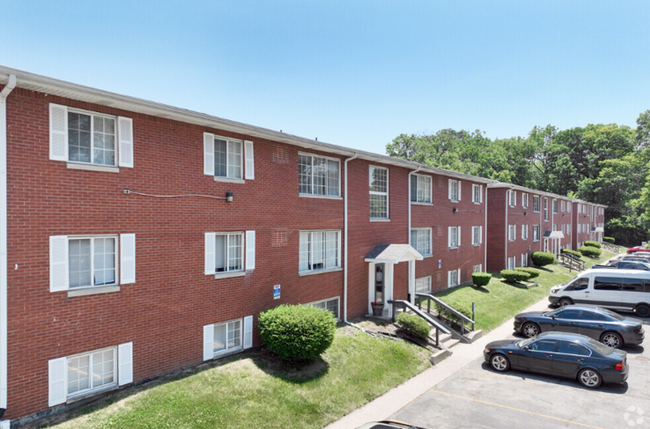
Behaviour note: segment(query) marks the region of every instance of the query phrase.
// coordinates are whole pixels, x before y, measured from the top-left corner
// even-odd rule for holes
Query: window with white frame
[[[242,349],[242,320],[240,319],[230,321],[213,325],[213,356],[215,356],[235,351]]]
[[[543,202],[544,206],[543,208],[544,210],[544,220],[547,221],[548,221],[548,198],[545,197]]]
[[[523,267],[529,266],[528,265],[528,254],[524,253],[525,254],[521,254],[521,262],[520,266]]]
[[[321,270],[332,269],[341,267],[340,258],[340,231],[300,231],[299,256],[299,272],[307,272]]]
[[[482,264],[478,264],[473,266],[473,273],[478,273],[483,272],[482,268]]]
[[[516,268],[516,256],[512,256],[514,257],[508,257],[507,262],[507,269],[512,269]]]
[[[558,227],[557,224],[552,224],[552,231],[558,231]]]
[[[218,273],[244,271],[244,232],[236,232],[222,233],[215,233],[215,272]]]
[[[581,225],[583,224],[578,223],[577,226],[577,233],[580,234],[581,232]]]
[[[572,210],[572,204],[571,202],[567,202],[567,212],[569,212],[569,214]]]
[[[388,187],[388,169],[379,167],[369,166],[369,182],[370,218],[373,219],[389,219],[389,208],[388,204],[389,200]]]
[[[558,212],[557,200],[555,199],[553,199],[552,202],[552,209],[554,214],[557,214]]]
[[[514,241],[516,238],[516,225],[508,225],[508,240],[510,241]]]
[[[578,209],[577,213],[580,214],[581,214],[581,204],[577,204],[577,211]]]
[[[572,225],[566,225],[566,233],[567,235],[571,235],[571,233]]]
[[[330,311],[333,314],[334,318],[339,319],[339,297],[328,299],[309,303],[305,304],[306,306],[310,306]]]
[[[533,225],[533,241],[536,242],[540,240],[540,225]]]
[[[451,248],[458,248],[460,245],[460,230],[461,230],[460,226],[454,226],[452,227],[448,227],[448,247]]]
[[[522,240],[527,240],[528,238],[528,225],[522,225],[522,230],[521,232]]]
[[[477,246],[481,244],[482,242],[482,226],[472,226],[472,245]]]
[[[565,212],[566,207],[566,203],[563,199],[561,202],[561,211],[564,212]]]
[[[561,231],[564,235],[565,231],[565,224],[562,224],[561,227]]]
[[[454,202],[457,202],[461,200],[461,184],[460,180],[457,180],[449,179],[448,186],[449,187],[448,192],[448,199]]]
[[[120,251],[118,255],[118,235],[88,236],[50,236],[50,292],[112,287],[135,282],[135,234],[120,234]],[[122,269],[118,274],[118,267]],[[118,265],[118,256],[121,260]]]
[[[340,160],[313,155],[300,153],[299,156],[299,193],[305,195],[332,196],[336,197],[340,196]]]
[[[514,190],[510,190],[509,193],[509,203],[510,207],[515,207],[516,205],[516,191]]]
[[[524,208],[528,208],[529,202],[529,194],[527,193],[523,193],[522,191],[522,207]]]
[[[243,168],[242,164],[243,158],[243,142],[240,140],[216,136],[214,138],[214,154],[215,164],[214,175],[217,177],[222,177],[236,179],[242,179],[242,172]]]
[[[426,175],[410,174],[411,187],[411,191],[410,201],[416,203],[425,203],[429,204],[432,203],[432,177]]]
[[[474,184],[472,184],[472,202],[476,204],[478,204],[482,203],[483,199],[482,197],[483,191],[482,192],[483,187],[482,185]]]
[[[432,228],[411,228],[411,244],[418,252],[424,256],[428,256],[432,255]]]
[[[432,279],[431,275],[426,277],[416,279],[415,283],[416,289],[416,293],[431,293],[432,289],[431,288]]]
[[[448,271],[448,286],[449,288],[458,286],[460,283],[460,269],[456,269],[458,270],[452,270]]]
[[[536,212],[540,212],[540,197],[538,196],[533,196],[533,211]]]

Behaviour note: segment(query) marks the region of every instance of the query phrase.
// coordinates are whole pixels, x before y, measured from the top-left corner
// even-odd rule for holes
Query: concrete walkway
[[[335,422],[325,427],[325,429],[354,429],[368,422],[386,419],[432,388],[476,359],[482,356],[485,345],[492,341],[503,339],[512,334],[514,319],[512,318],[472,344],[460,344],[452,349],[453,354],[437,365],[421,373],[362,407],[354,411]],[[548,300],[546,297],[523,311],[542,311],[548,307]]]

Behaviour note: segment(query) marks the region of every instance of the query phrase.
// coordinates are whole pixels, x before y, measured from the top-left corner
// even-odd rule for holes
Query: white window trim
[[[460,202],[461,200],[461,181],[459,180],[452,179],[448,179],[448,198],[451,202],[456,203]],[[456,186],[457,193],[456,191],[457,197],[457,199],[453,199],[452,192],[452,188]]]
[[[432,293],[432,276],[427,276],[425,277],[417,278],[415,281],[415,287],[416,293]],[[418,281],[422,281],[424,280],[428,281],[428,289],[424,291],[418,291],[417,287],[417,283]]]
[[[213,329],[219,326],[226,325],[226,344],[228,340],[227,336],[228,324],[238,322],[240,323],[240,330],[239,341],[240,345],[229,349],[227,348],[223,350],[214,352],[214,341],[212,346],[213,354],[212,358],[216,358],[221,356],[228,355],[235,353],[244,349],[244,322],[243,318],[237,318],[239,319],[234,319],[223,322],[213,324]],[[214,330],[213,333],[214,336]]]
[[[340,298],[341,297],[337,296],[336,297],[323,299],[321,300],[310,302],[303,305],[307,306],[311,306],[316,307],[320,304],[325,303],[325,308],[327,311],[327,303],[335,300],[337,304],[337,312],[338,316],[334,315],[335,319],[337,320],[341,320],[340,317]]]
[[[312,193],[304,193],[299,191],[299,196],[309,198],[318,198],[331,199],[342,200],[341,191],[341,160],[338,158],[320,155],[304,152],[299,151],[297,156],[308,156],[312,158],[311,167],[311,183]],[[337,162],[339,167],[338,168],[338,186],[337,195],[324,195],[314,194],[313,191],[314,187],[313,183],[314,179],[313,170],[313,158],[320,158]]]
[[[299,241],[301,233],[318,233],[337,232],[337,265],[334,267],[318,269],[314,269],[300,270],[300,255],[299,258],[299,263],[298,272],[300,276],[305,276],[331,272],[338,271],[342,271],[341,252],[341,230],[300,230],[299,233]],[[310,240],[308,254],[311,255],[313,254],[313,240]],[[326,255],[323,255],[323,260],[326,260]]]
[[[411,246],[420,252],[423,257],[429,257],[433,256],[433,251],[432,253],[433,245],[433,239],[432,228],[411,228],[411,232],[426,231],[428,231],[429,235],[429,248],[427,249],[427,253],[422,253],[418,248],[418,243],[411,243]],[[416,233],[416,237],[417,239],[417,235]]]
[[[482,226],[472,226],[472,231],[471,229],[472,237],[472,245],[475,246],[480,246],[482,243]],[[475,240],[475,231],[478,231],[478,237],[479,239],[477,243]]]
[[[458,249],[461,245],[461,227],[459,226],[449,226],[448,229],[448,248],[451,249]],[[453,236],[452,231],[455,227],[456,231],[456,235],[455,233],[457,244],[456,242],[456,247],[452,245],[451,237]]]
[[[543,205],[542,208],[544,213],[543,217],[544,221],[548,221],[549,219],[548,213],[549,215],[548,198],[546,197],[544,197],[543,202],[542,201]]]
[[[516,240],[516,225],[512,224],[510,225],[508,225],[508,241],[512,242]]]
[[[512,207],[516,207],[516,190],[510,190],[509,193],[509,206]]]
[[[537,196],[533,196],[533,212],[535,213],[539,213],[541,210],[542,200],[541,202],[541,197]],[[537,199],[538,203],[538,208],[539,209],[535,210],[535,199]]]
[[[68,401],[96,394],[97,393],[117,387],[118,383],[118,360],[117,347],[108,347],[101,349],[95,350],[91,352],[76,354],[77,355],[66,356],[66,361],[70,359],[87,356],[89,357],[89,367],[92,368],[92,354],[97,353],[104,352],[108,350],[113,350],[113,374],[114,380],[112,383],[95,388],[89,388],[66,396]],[[89,374],[89,383],[92,379],[92,374]],[[66,381],[66,393],[68,386]],[[68,370],[66,364],[66,371]]]
[[[522,230],[521,234],[522,240],[527,240],[528,238],[528,225],[522,225]]]
[[[246,255],[247,246],[246,239],[246,231],[217,231],[219,232],[214,232],[215,236],[215,273],[214,271],[215,278],[220,279],[233,277],[244,276],[246,269],[246,262],[247,264]],[[236,270],[216,271],[216,236],[225,236],[236,235],[241,235],[241,240],[242,244],[241,253],[242,267],[240,270]],[[227,262],[228,255],[223,255],[227,258],[224,262],[225,265],[228,265],[228,260]],[[227,248],[225,253],[229,253]]]
[[[553,199],[552,202],[551,207],[552,205],[552,213],[554,214],[558,214],[558,203],[557,199]]]
[[[411,195],[409,195],[409,200],[411,204],[416,205],[426,205],[430,206],[433,205],[433,180],[432,176],[418,174],[414,173],[410,173],[410,176],[414,176],[417,178],[416,183],[420,184],[419,183],[420,178],[424,178],[424,179],[429,181],[429,186],[428,201],[414,201],[411,199]],[[416,188],[416,196],[417,196],[419,188]],[[411,192],[413,192],[412,185],[411,183]],[[411,179],[409,176],[409,182]]]
[[[524,192],[522,192],[522,207],[526,209],[528,208],[529,202],[529,194]]]
[[[203,133],[212,136],[212,147],[213,155],[212,162],[214,165],[216,153],[215,139],[226,140],[226,176],[216,176],[215,165],[212,166],[212,175],[217,182],[239,183],[241,184],[245,183],[245,174],[246,176],[245,167],[246,156],[245,149],[245,141],[240,139],[218,135],[211,133]],[[241,177],[232,177],[228,176],[229,159],[228,152],[228,142],[240,143],[241,150],[240,165]]]
[[[533,225],[533,242],[539,242],[540,240],[540,235],[541,229],[540,225]],[[537,227],[537,238],[535,238],[535,227]]]
[[[389,197],[390,190],[389,186],[390,182],[390,172],[388,168],[374,165],[369,165],[368,172],[369,177],[370,175],[370,168],[382,169],[386,170],[386,192],[369,191],[369,195],[386,195],[386,217],[375,217],[377,218],[370,217],[370,205],[368,202],[369,212],[369,220],[372,222],[383,222],[390,221],[390,195]]]
[[[482,194],[483,196],[483,186],[478,184],[472,184],[472,201],[473,203],[478,205],[482,203],[483,201]],[[475,198],[478,193],[478,200]]]
[[[461,276],[460,269],[455,269],[457,270],[449,270],[448,273],[448,288],[450,288],[460,286],[461,282]],[[456,279],[455,283],[452,283],[452,273],[455,273]]]
[[[482,264],[478,264],[473,266],[473,273],[479,273],[483,272],[482,268]]]

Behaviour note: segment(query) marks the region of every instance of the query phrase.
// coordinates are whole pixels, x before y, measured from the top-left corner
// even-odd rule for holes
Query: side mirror
[[[528,346],[524,346],[523,349],[525,351],[529,351],[530,350]]]

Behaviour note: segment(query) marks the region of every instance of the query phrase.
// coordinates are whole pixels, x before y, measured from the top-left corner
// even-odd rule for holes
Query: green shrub
[[[472,273],[473,284],[477,286],[484,286],[488,285],[491,279],[492,275],[489,273],[484,273],[479,272],[475,273]]]
[[[581,253],[577,251],[568,249],[561,249],[561,253],[565,253],[570,254],[578,258],[581,258]]]
[[[418,316],[402,312],[397,316],[396,321],[406,332],[414,336],[419,338],[426,339],[429,335],[431,329],[429,324],[425,320]]]
[[[601,249],[601,243],[594,241],[586,241],[582,244],[584,244],[584,246],[588,246],[593,247],[600,249]]]
[[[435,307],[437,312],[440,317],[447,319],[453,322],[460,323],[461,319],[458,316],[451,312],[441,305],[435,302]],[[472,320],[472,314],[471,310],[467,310],[461,307],[455,308],[455,310]]]
[[[530,279],[531,275],[527,272],[516,270],[507,270],[507,269],[500,272],[501,277],[505,279],[508,282],[514,282],[525,281]]]
[[[530,279],[536,278],[539,277],[540,273],[540,271],[534,268],[530,267],[518,267],[520,268],[515,268],[515,270],[525,272],[529,274],[530,274]]]
[[[549,265],[555,263],[555,257],[552,253],[544,252],[533,252],[531,256],[532,262],[537,266],[544,266]]]
[[[609,243],[614,244],[615,242],[615,238],[613,237],[603,237],[603,240]]]
[[[310,306],[294,305],[281,305],[263,312],[259,316],[258,324],[263,343],[274,353],[282,359],[300,361],[313,360],[331,346],[335,334],[336,322],[331,312]]]
[[[578,249],[582,254],[583,255],[591,257],[597,257],[601,255],[601,249],[595,247],[589,246],[582,246]]]

